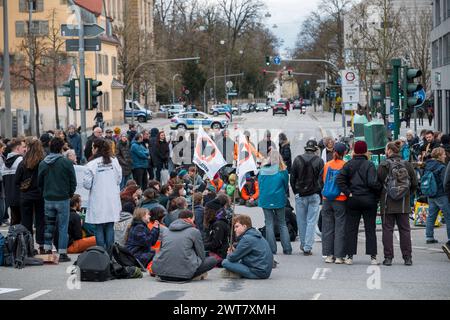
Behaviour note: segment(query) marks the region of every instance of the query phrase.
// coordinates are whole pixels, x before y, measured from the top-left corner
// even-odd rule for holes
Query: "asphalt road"
[[[360,232],[358,249],[359,255],[355,256],[353,266],[328,264],[324,264],[321,252],[321,244],[318,240],[314,246],[312,256],[306,257],[300,254],[298,242],[293,243],[293,254],[289,256],[280,253],[275,257],[279,264],[268,280],[232,280],[220,278],[220,269],[210,271],[207,280],[180,284],[160,283],[146,273],[142,279],[124,280],[117,280],[100,283],[77,282],[69,275],[71,263],[38,267],[27,267],[21,270],[9,268],[0,268],[0,300],[52,300],[56,299],[71,300],[121,299],[148,300],[222,300],[307,300],[361,299],[368,300],[396,299],[409,300],[438,299],[450,300],[450,282],[448,276],[450,261],[440,248],[446,240],[445,227],[440,227],[435,232],[440,244],[426,245],[424,238],[424,228],[412,228],[413,252],[413,266],[409,267],[403,265],[399,248],[398,234],[394,237],[395,255],[394,264],[390,267],[369,265],[369,257],[364,255],[364,232]],[[255,129],[260,130],[271,129],[273,137],[279,131],[284,131],[290,139],[294,156],[303,152],[303,146],[310,137],[322,138],[322,134],[329,134],[340,129],[324,114],[313,114],[301,115],[297,112],[291,112],[288,117],[278,115],[274,117],[269,113],[254,113],[241,117],[237,122],[238,129]],[[262,209],[237,206],[236,212],[250,215],[256,228],[264,225]],[[378,225],[378,242],[379,260],[382,260],[381,229]],[[166,124],[159,120],[158,128]],[[5,234],[6,228],[0,228],[1,233]],[[71,255],[72,261],[76,261],[76,255]],[[146,127],[152,127],[150,122]],[[279,253],[282,251],[279,243]]]

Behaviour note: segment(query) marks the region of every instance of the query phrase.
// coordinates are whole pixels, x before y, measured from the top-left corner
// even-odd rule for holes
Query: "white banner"
[[[199,126],[198,135],[195,148],[193,161],[197,166],[203,170],[210,179],[213,179],[215,174],[224,166],[226,165],[226,161],[224,159],[222,154],[214,142],[207,134],[204,130],[202,126]]]
[[[249,143],[243,134],[239,135],[238,153],[237,168],[237,172],[239,184],[239,191],[244,187],[246,181],[245,177],[248,172],[255,172],[257,169],[256,164],[252,155],[251,149]]]

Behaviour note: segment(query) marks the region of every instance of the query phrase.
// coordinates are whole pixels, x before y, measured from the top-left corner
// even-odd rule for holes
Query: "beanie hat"
[[[121,133],[121,129],[119,127],[115,127],[117,128],[114,128],[114,134],[118,135],[119,134]]]
[[[182,178],[188,173],[187,170],[183,169],[178,173],[178,177]]]
[[[357,154],[363,154],[367,153],[368,149],[367,148],[367,143],[364,141],[357,141],[354,145],[354,153]]]
[[[44,145],[50,142],[51,138],[51,135],[47,133],[45,133],[41,135],[40,140]]]
[[[206,203],[206,208],[209,208],[214,210],[218,210],[222,208],[223,206],[219,200],[220,199],[216,198]]]

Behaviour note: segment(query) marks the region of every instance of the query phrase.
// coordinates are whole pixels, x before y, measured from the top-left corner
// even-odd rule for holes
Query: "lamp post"
[[[224,86],[225,98],[227,101],[228,104],[228,98],[226,85],[227,81],[226,74],[226,54],[225,52],[224,61]],[[221,40],[220,43],[221,45],[225,45],[226,40]]]
[[[175,74],[173,77],[172,82],[173,86],[172,87],[172,101],[174,105],[175,103],[175,81],[176,77],[181,76],[181,74]]]

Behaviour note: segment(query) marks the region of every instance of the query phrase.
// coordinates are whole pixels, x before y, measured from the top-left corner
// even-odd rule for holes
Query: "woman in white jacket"
[[[117,159],[112,156],[112,151],[109,143],[103,139],[97,139],[93,142],[92,149],[94,159],[86,165],[85,175],[83,181],[83,187],[89,190],[89,203],[86,215],[86,223],[94,224],[96,227],[95,237],[97,246],[102,246],[110,253],[114,242],[114,223],[119,221],[121,209],[120,192],[120,183],[122,179],[122,169]]]

